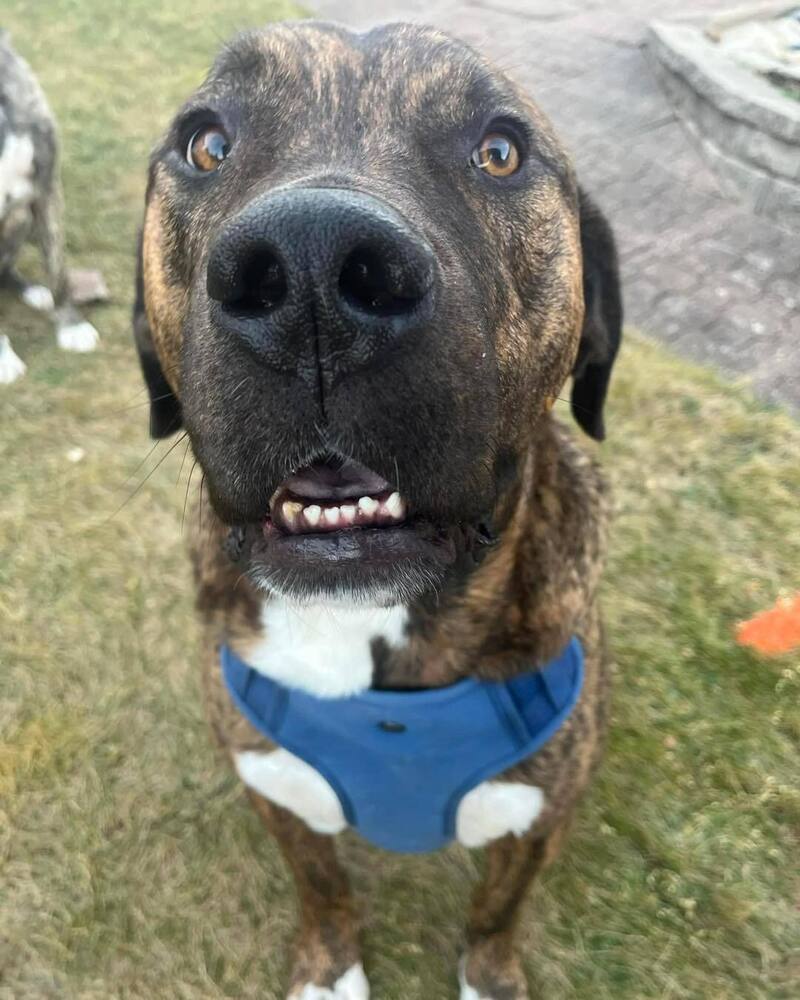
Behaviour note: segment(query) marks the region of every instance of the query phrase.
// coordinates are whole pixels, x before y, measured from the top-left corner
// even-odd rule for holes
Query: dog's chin
[[[399,491],[377,474],[354,461],[326,456],[294,472],[273,493],[267,514],[260,523],[248,525],[243,534],[241,555],[248,574],[258,588],[298,601],[346,601],[383,606],[408,602],[432,590],[439,589],[456,558],[455,532],[445,525],[437,525],[415,516]]]
[[[374,606],[389,606],[410,601],[442,586],[447,568],[454,560],[454,544],[444,531],[422,530],[422,526],[406,525],[398,528],[350,529],[326,535],[320,534],[294,538],[264,533],[251,547],[248,562],[248,575],[259,588],[300,602],[321,601],[346,601]]]

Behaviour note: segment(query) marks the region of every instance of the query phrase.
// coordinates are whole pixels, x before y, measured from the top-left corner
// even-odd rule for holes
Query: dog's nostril
[[[228,308],[240,311],[266,312],[277,308],[288,294],[286,276],[283,266],[276,255],[265,249],[254,254],[242,269],[240,280],[237,284],[239,293],[235,298],[225,303]]]
[[[396,315],[411,311],[426,293],[402,265],[391,261],[377,251],[367,248],[359,248],[350,253],[343,265],[339,279],[339,293],[348,304],[360,312],[375,315]]]

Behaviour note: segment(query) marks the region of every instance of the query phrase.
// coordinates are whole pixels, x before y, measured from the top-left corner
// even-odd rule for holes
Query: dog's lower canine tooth
[[[316,505],[310,505],[304,508],[304,516],[307,523],[312,527],[316,527],[319,523],[322,511],[320,506]]]
[[[379,502],[370,496],[364,496],[359,499],[358,504],[359,509],[365,514],[371,515],[375,513],[379,506]]]
[[[401,518],[405,515],[405,504],[402,498],[398,492],[392,492],[385,502],[385,509],[392,517]]]

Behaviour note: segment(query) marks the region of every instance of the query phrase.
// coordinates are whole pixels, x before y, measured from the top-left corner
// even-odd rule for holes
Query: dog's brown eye
[[[194,133],[189,142],[186,153],[186,160],[196,169],[203,172],[210,172],[217,170],[230,151],[230,141],[224,131],[218,126],[207,126]]]
[[[516,172],[520,164],[520,156],[518,148],[510,137],[500,132],[493,132],[487,134],[472,153],[471,161],[473,165],[485,171],[493,177],[506,177]]]

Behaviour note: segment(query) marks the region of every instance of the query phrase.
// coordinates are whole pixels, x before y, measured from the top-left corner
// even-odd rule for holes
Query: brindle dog
[[[511,941],[521,904],[532,879],[557,852],[572,812],[600,757],[608,709],[608,672],[596,599],[609,505],[600,471],[549,413],[569,376],[573,417],[590,437],[603,438],[603,404],[620,336],[621,308],[614,241],[606,221],[576,183],[569,160],[542,113],[517,86],[466,46],[428,28],[395,24],[359,36],[334,25],[282,24],[238,37],[222,51],[206,81],[180,111],[151,158],[134,325],[157,438],[186,428],[207,487],[193,557],[206,643],[203,669],[212,726],[246,782],[251,801],[284,852],[299,887],[301,925],[289,989],[291,998],[367,998],[369,988],[361,966],[357,910],[330,836],[345,825],[331,789],[311,767],[270,744],[233,707],[219,673],[218,648],[224,641],[257,669],[288,684],[330,697],[375,688],[431,688],[467,677],[502,679],[546,664],[577,634],[585,650],[585,681],[575,710],[541,751],[463,799],[456,832],[463,844],[486,847],[486,875],[472,901],[461,973],[462,999],[522,1000],[529,992]]]

